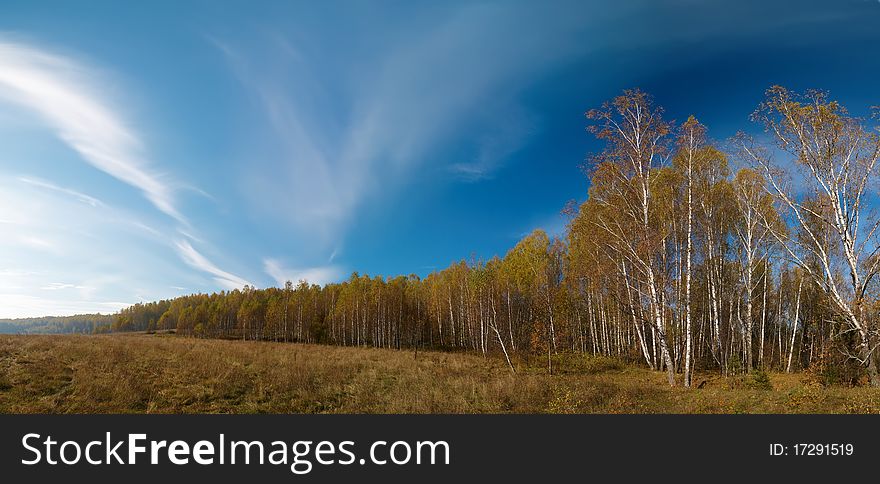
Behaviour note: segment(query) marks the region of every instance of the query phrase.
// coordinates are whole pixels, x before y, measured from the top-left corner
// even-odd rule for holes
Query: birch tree
[[[607,174],[617,179],[613,185],[616,189],[614,209],[598,222],[609,238],[608,248],[630,261],[641,287],[645,288],[650,314],[650,322],[657,335],[663,360],[667,370],[668,384],[675,385],[675,369],[670,351],[662,292],[657,260],[661,248],[659,242],[663,237],[663,227],[659,227],[655,218],[652,185],[657,169],[664,164],[668,154],[668,140],[671,125],[663,119],[663,111],[654,105],[650,97],[640,90],[627,90],[620,96],[587,113],[587,118],[595,122],[589,129],[597,138],[606,142],[606,149],[592,160],[595,165],[603,165]],[[613,201],[599,199],[599,203],[613,203]]]
[[[752,116],[773,136],[777,148],[789,155],[800,176],[795,179],[768,150],[761,150],[748,141],[742,143],[743,150],[762,171],[769,182],[769,190],[784,209],[789,220],[803,232],[803,237],[789,237],[779,231],[772,231],[786,250],[787,255],[827,293],[835,309],[845,321],[849,331],[857,333],[859,341],[852,356],[865,365],[872,385],[880,386],[875,357],[878,337],[877,330],[864,310],[869,287],[880,268],[880,243],[877,232],[880,218],[870,213],[866,205],[869,191],[877,181],[876,163],[880,153],[880,137],[859,119],[850,115],[838,102],[829,100],[825,93],[812,90],[800,96],[777,85],[767,91],[766,98]],[[834,237],[830,247],[823,243],[823,238],[808,221],[809,216],[815,218],[831,230]],[[803,199],[808,196],[827,204],[828,210],[813,210]],[[817,268],[805,262],[806,256],[812,256],[819,264]]]
[[[683,310],[683,316],[685,329],[684,368],[684,387],[691,387],[693,348],[691,301],[692,265],[694,246],[694,232],[693,228],[694,210],[693,193],[694,165],[699,154],[699,150],[705,143],[705,127],[698,122],[692,115],[682,126],[678,141],[679,154],[678,158],[680,169],[685,173],[686,193],[686,239],[684,279]]]
[[[736,174],[733,181],[733,192],[737,210],[737,216],[733,224],[739,248],[746,311],[745,326],[744,357],[747,371],[751,371],[753,362],[753,338],[755,317],[753,307],[753,295],[757,288],[757,282],[753,279],[761,252],[767,253],[767,243],[771,237],[770,232],[771,227],[782,233],[782,229],[773,205],[772,199],[765,189],[766,183],[763,177],[755,171],[747,168],[742,168]]]

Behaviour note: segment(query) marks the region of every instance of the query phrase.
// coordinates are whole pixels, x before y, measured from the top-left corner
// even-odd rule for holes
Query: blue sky
[[[584,112],[628,87],[650,91],[674,120],[695,113],[719,140],[750,127],[747,118],[769,85],[826,89],[857,113],[880,103],[877,55],[880,2],[864,0],[813,1],[431,2],[40,2],[7,0],[0,4],[0,318],[117,310],[132,303],[252,284],[260,288],[302,278],[321,283],[345,279],[350,272],[424,275],[459,259],[503,254],[524,234],[538,227],[559,234],[565,225],[559,211],[569,199],[584,200],[588,184],[578,167],[597,146],[585,131]]]

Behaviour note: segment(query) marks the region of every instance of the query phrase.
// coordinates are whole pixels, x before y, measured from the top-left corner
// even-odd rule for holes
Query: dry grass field
[[[500,360],[471,355],[430,352],[414,353],[386,350],[275,343],[192,339],[165,335],[45,336],[0,336],[0,413],[510,413],[880,413],[880,390],[865,388],[823,387],[809,382],[805,375],[770,374],[773,390],[756,390],[747,377],[723,378],[713,375],[696,375],[696,383],[704,383],[700,389],[667,388],[664,375],[606,359],[571,357],[559,362],[557,374],[549,376],[543,368],[523,368],[514,376]]]

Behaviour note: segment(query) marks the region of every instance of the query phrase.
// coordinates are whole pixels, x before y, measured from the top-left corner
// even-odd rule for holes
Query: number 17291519
[[[770,445],[770,455],[775,456],[786,456],[790,455],[797,456],[851,456],[854,452],[854,445],[850,443],[807,443],[785,444],[775,443]]]

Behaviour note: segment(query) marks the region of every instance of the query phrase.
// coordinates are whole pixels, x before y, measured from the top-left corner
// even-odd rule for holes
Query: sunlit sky
[[[369,2],[43,2],[6,0],[0,3],[0,318],[114,311],[136,302],[251,285],[264,287],[304,278],[315,284],[343,280],[351,273],[424,275],[462,258],[501,256],[524,234],[538,227],[558,235],[566,223],[559,212],[568,200],[586,198],[587,182],[579,167],[598,146],[585,131],[584,112],[628,87],[640,87],[652,93],[673,120],[695,113],[718,140],[750,127],[748,116],[771,84],[828,90],[858,114],[879,103],[880,2],[870,0],[787,1]]]

